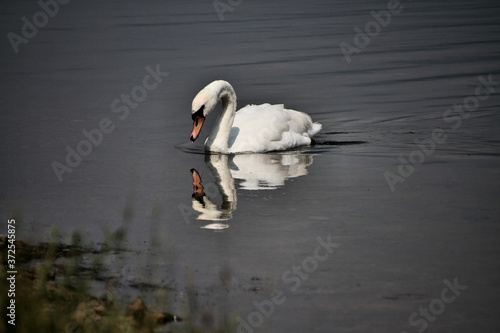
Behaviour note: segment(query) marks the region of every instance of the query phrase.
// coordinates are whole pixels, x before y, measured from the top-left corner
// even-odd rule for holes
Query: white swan
[[[227,81],[217,80],[209,84],[197,94],[192,103],[192,110],[193,128],[189,139],[194,142],[199,135],[205,118],[215,107],[221,99],[223,110],[205,143],[205,147],[207,151],[225,154],[232,153],[278,151],[300,146],[311,144],[311,137],[319,132],[323,128],[321,124],[312,122],[310,116],[302,112],[285,109],[283,105],[274,105],[266,104],[246,106],[236,112],[236,95],[233,88]]]

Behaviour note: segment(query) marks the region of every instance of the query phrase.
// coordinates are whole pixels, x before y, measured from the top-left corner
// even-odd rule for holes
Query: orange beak
[[[197,138],[201,130],[203,123],[205,119],[203,116],[198,116],[194,117],[193,127],[192,131],[190,135],[190,139],[193,143]]]

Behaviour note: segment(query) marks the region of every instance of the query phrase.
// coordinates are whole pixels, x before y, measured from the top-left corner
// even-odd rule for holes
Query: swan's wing
[[[229,148],[230,152],[259,152],[289,149],[298,146],[310,144],[311,139],[309,139],[321,129],[321,125],[312,122],[310,116],[302,112],[286,109],[281,105],[261,104],[263,105],[248,105],[236,112],[232,130],[229,140]]]

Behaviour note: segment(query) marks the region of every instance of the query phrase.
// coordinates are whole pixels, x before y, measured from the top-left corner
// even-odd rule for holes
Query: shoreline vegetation
[[[64,245],[54,242],[32,245],[16,239],[16,256],[17,266],[15,299],[16,307],[16,315],[15,326],[8,323],[9,318],[5,314],[0,322],[0,331],[67,333],[106,333],[193,332],[223,332],[231,329],[236,321],[235,316],[228,316],[220,328],[216,322],[215,313],[204,311],[198,314],[196,310],[183,317],[167,312],[154,311],[155,304],[148,306],[141,296],[126,304],[119,304],[113,294],[107,291],[103,297],[98,298],[92,295],[89,286],[92,281],[98,279],[99,259],[111,250],[106,246],[100,251],[86,249],[78,245],[78,236],[75,236],[72,245]],[[6,268],[7,237],[0,235],[0,257],[3,268]],[[83,255],[93,255],[96,261],[90,268],[79,265],[80,260]],[[2,290],[8,290],[7,269],[2,269],[0,286]],[[0,297],[0,306],[7,308],[9,300],[6,291]],[[188,307],[192,310],[198,308],[192,304]]]

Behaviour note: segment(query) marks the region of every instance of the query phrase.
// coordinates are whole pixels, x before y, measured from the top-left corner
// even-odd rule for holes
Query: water
[[[211,2],[99,2],[69,2],[15,53],[7,37],[2,42],[1,184],[0,211],[4,221],[16,209],[24,216],[16,237],[31,243],[47,242],[56,225],[62,242],[69,243],[72,233],[79,230],[87,247],[99,248],[108,235],[121,228],[126,231],[123,254],[109,259],[106,274],[118,281],[118,292],[125,303],[138,295],[151,300],[151,292],[137,287],[142,282],[173,289],[177,298],[173,305],[182,313],[188,282],[186,270],[192,272],[201,304],[222,304],[254,323],[258,332],[386,332],[415,331],[427,323],[429,332],[486,332],[498,328],[499,230],[500,158],[499,152],[500,6],[495,2],[406,1],[368,37],[356,37],[355,26],[362,30],[376,20],[369,12],[387,9],[388,2],[307,1],[242,1],[220,19]],[[213,79],[225,79],[235,87],[239,106],[268,102],[307,112],[324,127],[317,145],[276,155],[240,156],[214,161],[200,153],[200,143],[188,144],[191,127],[190,104],[196,93]],[[21,33],[23,15],[30,19],[41,9],[36,2],[3,1],[1,33]],[[427,307],[455,277],[468,288],[430,320],[419,314],[413,327],[408,319],[420,306]],[[85,134],[101,126],[107,130],[97,145],[79,147],[91,152],[59,179],[52,166],[54,161],[66,165],[67,146],[76,151]],[[193,207],[191,169],[198,171],[206,195],[217,206],[204,221]],[[328,238],[339,246],[323,261],[313,261],[316,247]],[[257,309],[254,303],[273,299],[277,301],[270,316],[247,317]],[[230,286],[219,290],[220,272],[231,272]],[[358,49],[347,58],[339,46],[344,42]],[[132,93],[139,97],[137,104],[119,101]],[[300,264],[310,271],[292,272]],[[146,75],[151,90],[143,89]],[[445,113],[456,104],[458,112]],[[150,71],[162,72],[155,80]]]

